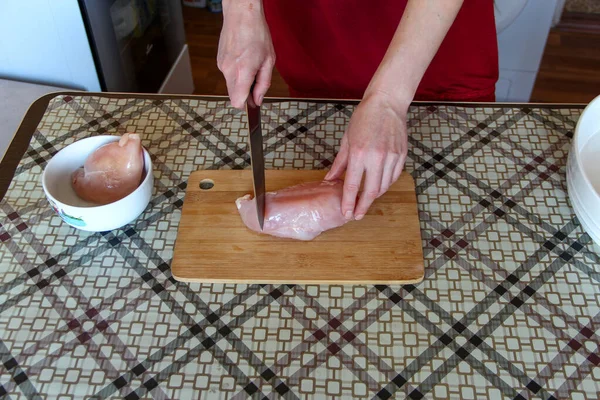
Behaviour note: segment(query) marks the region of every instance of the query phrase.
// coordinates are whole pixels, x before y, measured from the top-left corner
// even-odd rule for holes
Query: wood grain
[[[600,50],[600,33],[566,31],[561,29],[554,29],[550,32],[531,98],[531,102],[576,103],[588,103],[600,94]]]
[[[374,203],[363,220],[350,222],[339,228],[328,231],[308,242],[273,237],[252,232],[245,227],[234,204],[237,198],[252,192],[252,179],[250,170],[194,171],[189,180],[176,242],[172,267],[173,277],[181,281],[232,283],[256,283],[377,284],[404,284],[421,282],[424,273],[423,256],[414,182],[410,174],[404,173],[388,192]],[[272,191],[305,182],[322,180],[326,171],[268,170],[266,174],[267,190]],[[212,180],[215,184],[210,190],[202,190],[199,183],[206,179]]]

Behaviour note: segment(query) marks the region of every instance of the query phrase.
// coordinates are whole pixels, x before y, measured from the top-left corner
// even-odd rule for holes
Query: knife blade
[[[264,165],[263,142],[261,123],[261,112],[260,107],[255,104],[252,94],[253,95],[254,83],[251,88],[246,104],[246,109],[248,121],[249,135],[249,144],[251,157],[251,161],[253,181],[254,195],[259,225],[262,231],[264,224],[265,200],[265,174]]]

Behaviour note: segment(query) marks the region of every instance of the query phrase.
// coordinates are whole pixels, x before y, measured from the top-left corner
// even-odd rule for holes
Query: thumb
[[[331,168],[327,175],[326,174],[325,180],[333,180],[341,178],[346,169],[348,164],[349,154],[349,147],[343,139],[340,150],[337,155]]]

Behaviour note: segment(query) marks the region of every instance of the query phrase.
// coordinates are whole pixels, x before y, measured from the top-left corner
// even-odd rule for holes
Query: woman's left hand
[[[394,182],[398,180],[405,163],[407,152],[407,132],[406,117],[408,105],[398,106],[387,94],[380,92],[375,93],[365,97],[357,107],[350,121],[341,143],[341,148],[330,170],[325,179],[330,180],[341,178],[345,171],[345,179],[342,203],[342,211],[346,219],[362,219],[375,199],[385,193]],[[364,186],[359,198],[357,199],[363,178],[364,174]]]

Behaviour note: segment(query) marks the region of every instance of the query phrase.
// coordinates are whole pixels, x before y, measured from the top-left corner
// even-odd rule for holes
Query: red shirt
[[[360,99],[384,55],[402,16],[408,0],[381,0],[375,1],[353,0],[263,0],[266,18],[270,29],[277,58],[276,67],[290,88],[291,96],[298,97]],[[498,78],[498,55],[493,0],[466,0],[425,74],[418,88],[415,100],[491,101],[495,100],[495,84]]]

